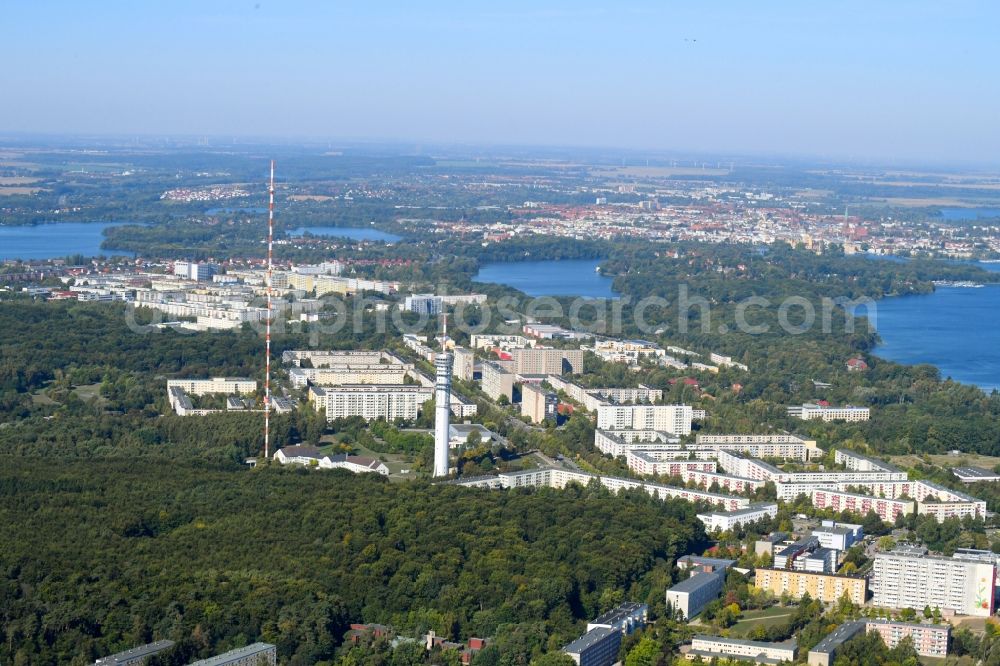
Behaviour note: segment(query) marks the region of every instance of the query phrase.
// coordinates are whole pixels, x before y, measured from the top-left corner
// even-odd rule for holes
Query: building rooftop
[[[715,511],[705,512],[697,515],[735,517],[758,512],[767,508],[768,507],[773,505],[773,503],[755,503],[743,509],[739,509],[731,511]]]
[[[814,536],[818,533],[831,534],[838,534],[843,535],[852,534],[861,530],[861,525],[842,523],[833,523],[829,521],[824,521],[824,523],[820,526],[812,530]]]
[[[630,617],[638,613],[644,613],[648,612],[648,605],[637,602],[624,602],[615,608],[607,612],[600,615],[588,624],[595,625],[608,625],[613,626]]]
[[[1000,479],[1000,474],[980,467],[970,466],[954,467],[952,470],[956,477],[963,481],[992,480],[996,480]]]
[[[821,640],[809,653],[831,654],[839,647],[852,638],[860,632],[865,630],[866,622],[859,621],[845,622]]]
[[[725,575],[723,571],[714,571],[712,572],[706,572],[698,573],[685,580],[681,581],[667,591],[683,593],[690,593],[706,586],[717,584]]]
[[[768,542],[774,544],[780,543],[784,541],[788,538],[788,534],[785,532],[776,531],[758,540],[761,541]]]
[[[562,652],[578,654],[585,651],[606,638],[610,635],[618,633],[617,630],[604,627],[598,627],[589,631],[562,648]]]
[[[906,622],[882,619],[865,619],[865,625],[888,625],[904,627],[909,627],[925,629],[935,629],[949,633],[951,628],[949,624],[938,624],[915,622]]]
[[[693,566],[711,566],[717,569],[725,569],[734,565],[736,560],[720,558],[715,558],[691,555],[687,555],[678,559],[678,565],[684,564],[688,567]]]
[[[842,448],[838,448],[837,451],[847,456],[866,461],[881,470],[895,472],[901,471],[899,468],[886,461],[866,455],[850,449]]]
[[[188,666],[224,666],[266,651],[276,649],[274,645],[260,642],[235,649],[225,653],[192,663]]]
[[[781,648],[794,649],[798,646],[795,638],[780,642],[766,642],[720,636],[716,636],[703,634],[696,634],[693,639],[710,641],[714,641],[754,647],[759,647],[763,649],[772,648]]]
[[[113,666],[133,660],[150,656],[173,647],[175,643],[170,640],[161,640],[133,648],[99,659],[95,662],[95,666]]]
[[[280,451],[287,457],[300,457],[321,458],[322,455],[318,448],[310,446],[300,445],[283,447]]]

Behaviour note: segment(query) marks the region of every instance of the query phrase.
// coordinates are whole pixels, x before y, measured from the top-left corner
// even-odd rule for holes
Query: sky
[[[0,56],[0,133],[301,137],[504,145],[584,146],[732,154],[769,154],[937,162],[1000,163],[999,4],[991,0],[921,1],[637,1],[415,1],[197,0],[92,2],[41,0],[5,3]]]

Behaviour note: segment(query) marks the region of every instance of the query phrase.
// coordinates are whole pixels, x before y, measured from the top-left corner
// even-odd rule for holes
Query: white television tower
[[[434,362],[436,370],[435,395],[435,432],[433,477],[439,477],[447,476],[449,472],[450,408],[450,389],[453,357],[447,350],[447,317],[443,315],[442,351],[435,356]]]

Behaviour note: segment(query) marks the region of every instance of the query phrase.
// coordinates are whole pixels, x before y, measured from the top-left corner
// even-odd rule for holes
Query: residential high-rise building
[[[918,611],[928,606],[957,614],[990,617],[994,607],[996,568],[995,562],[927,555],[921,548],[905,548],[886,553],[876,553],[871,579],[874,605],[892,608],[910,608]]]
[[[454,356],[454,363],[453,374],[464,381],[472,381],[474,377],[475,359],[475,355],[472,350],[461,347],[457,347],[453,350]]]
[[[601,405],[597,411],[597,428],[604,430],[651,430],[662,431],[673,435],[682,436],[690,434],[693,411],[691,405]]]
[[[553,393],[533,384],[523,384],[522,389],[521,414],[528,417],[533,423],[541,423],[547,419],[555,417],[558,400],[557,396]]]

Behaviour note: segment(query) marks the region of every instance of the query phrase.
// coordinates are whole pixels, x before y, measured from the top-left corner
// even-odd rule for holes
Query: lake
[[[388,243],[393,243],[402,240],[401,236],[381,231],[374,228],[340,227],[300,227],[286,232],[290,236],[301,236],[306,232],[315,236],[336,237],[362,241],[380,241]]]
[[[484,264],[473,279],[478,282],[504,285],[517,289],[530,296],[567,296],[591,298],[618,298],[612,287],[612,279],[601,275],[595,271],[601,260],[544,260],[546,261],[501,262]]]
[[[104,249],[100,247],[104,239],[103,231],[109,227],[120,226],[127,223],[74,223],[54,223],[29,226],[0,226],[0,260],[14,259],[33,260],[59,258],[79,253],[88,257],[102,255],[109,256],[113,255],[134,256],[133,252]]]
[[[892,297],[877,301],[876,325],[883,342],[873,351],[876,355],[904,364],[932,364],[940,369],[942,377],[950,377],[957,381],[977,385],[987,391],[1000,387],[1000,285],[987,285],[981,288],[937,287],[933,294]],[[981,267],[992,272],[1000,272],[1000,264],[980,263]]]
[[[940,209],[941,211],[941,218],[949,221],[972,220],[987,218],[1000,218],[1000,208],[976,207],[944,207]]]

